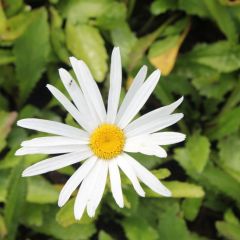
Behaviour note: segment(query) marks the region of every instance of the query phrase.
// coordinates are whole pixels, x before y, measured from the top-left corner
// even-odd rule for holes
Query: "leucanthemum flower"
[[[79,187],[74,206],[74,214],[76,219],[80,219],[86,209],[89,216],[93,217],[103,195],[107,179],[109,174],[112,195],[119,207],[123,208],[124,204],[119,168],[127,176],[138,194],[143,197],[145,193],[139,182],[139,179],[153,191],[164,196],[171,196],[171,192],[149,171],[127,153],[138,152],[148,155],[154,155],[164,159],[168,153],[160,146],[179,142],[185,139],[185,134],[173,132],[158,132],[161,130],[177,122],[183,117],[182,113],[171,114],[182,102],[183,98],[169,105],[159,108],[133,120],[136,115],[143,106],[153,91],[160,77],[160,71],[156,70],[145,80],[147,72],[147,67],[143,66],[135,77],[123,101],[119,108],[119,103],[122,79],[121,61],[119,48],[115,47],[112,53],[110,73],[110,87],[106,111],[99,89],[88,68],[84,62],[71,57],[70,61],[76,76],[78,84],[74,79],[65,69],[59,69],[60,78],[72,100],[72,102],[61,92],[53,86],[47,84],[47,87],[53,95],[76,121],[79,125],[79,128],[53,121],[31,118],[18,121],[18,126],[51,134],[52,136],[35,138],[31,140],[22,142],[21,147],[15,155],[38,154],[62,154],[39,162],[27,168],[22,175],[25,177],[37,175],[56,170],[76,163],[83,162],[82,164],[69,179],[60,193],[58,204],[61,208],[68,201],[74,191]]]

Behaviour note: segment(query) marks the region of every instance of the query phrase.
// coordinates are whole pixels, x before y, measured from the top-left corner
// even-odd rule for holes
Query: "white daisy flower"
[[[167,156],[166,151],[160,146],[184,141],[185,134],[173,132],[158,132],[161,130],[177,122],[183,117],[182,113],[171,114],[183,102],[183,97],[177,101],[167,106],[159,108],[133,120],[136,115],[143,106],[153,91],[160,77],[160,71],[156,70],[145,80],[147,72],[147,67],[143,66],[136,76],[122,103],[119,107],[122,78],[121,61],[119,47],[114,47],[111,58],[110,87],[106,111],[99,89],[88,68],[84,62],[71,57],[70,61],[76,76],[78,84],[64,68],[58,69],[61,79],[73,103],[61,92],[53,86],[47,84],[47,87],[53,95],[76,121],[80,125],[78,128],[61,123],[47,120],[31,118],[18,121],[18,126],[51,134],[52,136],[35,138],[31,140],[22,142],[21,147],[15,155],[38,154],[62,154],[42,161],[27,168],[22,175],[25,177],[37,175],[56,170],[80,162],[84,162],[68,180],[60,193],[58,204],[61,208],[68,201],[74,191],[79,187],[74,206],[74,214],[76,219],[81,219],[85,209],[90,217],[93,217],[103,195],[108,175],[110,179],[112,195],[119,207],[123,208],[124,204],[119,168],[127,176],[138,194],[143,197],[145,193],[139,182],[139,179],[153,191],[164,196],[171,196],[171,192],[149,171],[127,153],[138,152],[163,158]]]

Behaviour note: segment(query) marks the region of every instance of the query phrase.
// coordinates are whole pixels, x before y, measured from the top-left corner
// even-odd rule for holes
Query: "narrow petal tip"
[[[74,210],[74,214],[75,220],[79,220],[78,221],[82,218],[83,213],[78,213],[78,211]]]
[[[113,49],[113,51],[120,51],[120,50],[119,46],[115,46]]]
[[[22,141],[24,142],[20,142],[22,143],[20,144],[22,147],[26,147],[28,142],[30,141]]]
[[[180,118],[181,120],[184,116],[184,114],[183,113],[179,113]]]
[[[89,217],[92,218],[95,216],[95,210],[92,208],[87,211]]]
[[[157,69],[152,73],[156,75],[156,78],[160,78],[161,74],[161,73],[160,69]]]
[[[25,169],[22,173],[22,177],[28,177],[28,175]]]
[[[140,195],[138,196],[145,197],[145,192],[144,191],[142,192],[137,193]]]
[[[53,90],[53,86],[49,84],[46,85],[46,87],[51,91],[52,88]]]
[[[60,208],[64,206],[64,202],[60,199],[58,201],[58,205]]]
[[[17,126],[22,126],[23,120],[18,120],[16,123]]]
[[[146,66],[148,65],[143,65],[141,69],[143,70],[141,71],[147,72],[148,67]]]
[[[164,192],[163,196],[167,197],[171,197],[172,195],[171,191],[166,188]]]
[[[63,192],[61,192],[58,199],[58,205],[59,207],[63,207],[65,205],[69,198],[67,198],[67,199],[63,197],[65,195],[61,193]]]
[[[162,156],[162,158],[167,158],[167,153],[164,153]]]
[[[59,68],[58,71],[60,76],[63,75],[65,76],[67,71],[68,70],[66,70],[63,68]]]
[[[32,168],[30,167],[28,168],[26,168],[22,173],[22,177],[29,177],[34,175],[32,171],[30,170],[29,172],[29,168]]]
[[[73,56],[69,57],[69,59],[71,63],[71,64],[78,61],[78,59]]]
[[[124,202],[117,202],[118,206],[121,208],[125,207],[124,206]]]
[[[21,147],[20,149],[19,149],[15,152],[15,156],[20,156],[24,155]]]

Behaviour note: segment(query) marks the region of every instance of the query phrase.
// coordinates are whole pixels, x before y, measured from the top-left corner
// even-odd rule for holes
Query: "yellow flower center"
[[[117,125],[109,124],[101,124],[99,127],[94,130],[90,137],[90,147],[94,154],[98,157],[102,159],[108,160],[113,158],[117,156],[122,152],[125,142],[125,136],[123,130],[116,126]]]

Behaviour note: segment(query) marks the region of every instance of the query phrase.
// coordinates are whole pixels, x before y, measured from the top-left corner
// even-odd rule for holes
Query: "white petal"
[[[80,113],[77,109],[66,97],[63,93],[62,93],[56,88],[55,87],[48,84],[47,87],[49,90],[53,95],[63,106],[71,115],[78,123],[81,126],[88,131],[92,131],[93,129],[93,127],[88,119],[87,119],[82,115]]]
[[[122,103],[120,107],[117,115],[117,119],[120,119],[125,111],[127,107],[132,100],[135,94],[139,89],[142,85],[146,77],[147,73],[147,66],[144,65],[139,71],[133,81],[129,89],[126,94]]]
[[[108,100],[107,119],[106,121],[109,123],[114,123],[116,116],[119,103],[120,94],[121,90],[122,77],[122,73],[121,60],[120,51],[118,47],[116,47],[113,49],[111,61],[110,80],[110,86]]]
[[[26,147],[38,147],[51,146],[70,145],[75,145],[88,144],[89,142],[89,140],[80,140],[72,138],[57,136],[52,136],[48,137],[43,137],[35,138],[30,140],[24,141],[21,144],[21,146]]]
[[[143,121],[137,121],[138,119],[133,122],[127,126],[124,130],[126,134],[127,137],[133,137],[138,135],[142,135],[156,132],[161,130],[174,124],[184,117],[182,113],[177,113],[175,114],[169,115],[161,117],[157,119],[153,119],[148,121],[144,121],[144,123],[141,122]]]
[[[149,113],[143,115],[128,125],[125,129],[126,131],[130,131],[133,128],[138,125],[143,125],[151,121],[157,120],[170,114],[182,103],[183,99],[183,97],[182,97],[176,101],[175,102],[171,104],[157,109],[149,112]]]
[[[160,133],[155,133],[150,135],[151,141],[158,145],[165,145],[172,144],[184,141],[186,137],[186,135],[181,133],[173,132],[158,132]]]
[[[97,161],[95,165],[87,176],[83,181],[78,192],[75,202],[74,207],[74,212],[75,218],[76,220],[80,220],[83,214],[89,200],[94,189],[95,183],[98,179],[98,177],[100,169]]]
[[[63,145],[61,146],[53,146],[35,147],[23,147],[17,150],[15,154],[17,156],[32,154],[59,154],[73,152],[79,152],[90,151],[88,145]]]
[[[95,212],[102,198],[104,191],[106,183],[108,171],[108,161],[104,160],[97,160],[99,161],[101,170],[100,171],[98,176],[98,180],[95,183],[94,190],[92,193],[88,203],[87,204],[87,211],[89,216],[92,217],[95,215]]]
[[[133,137],[126,138],[126,141],[124,147],[124,151],[131,152],[139,152],[143,146],[144,145],[150,141],[150,137],[149,134],[145,134],[147,135],[140,135]]]
[[[141,181],[155,192],[161,195],[169,197],[170,195],[171,197],[171,192],[158,180],[156,176],[155,176],[148,170],[144,167],[138,162],[134,159],[128,155],[128,162],[130,163],[134,170],[137,176]]]
[[[113,197],[120,208],[122,208],[124,205],[122,189],[121,184],[121,180],[119,171],[116,160],[114,159],[109,162],[109,173],[111,186],[111,190],[113,195]]]
[[[50,158],[47,159],[39,162],[31,166],[24,170],[24,171],[22,174],[23,177],[25,177],[37,175],[45,173],[52,171],[68,166],[84,160],[92,155],[93,154],[89,151],[90,152],[72,153],[66,154]]]
[[[80,113],[86,116],[90,116],[90,112],[87,106],[87,104],[84,97],[82,92],[80,88],[73,78],[69,72],[62,68],[59,69],[59,74],[63,83],[65,87],[72,99],[74,103],[78,109]]]
[[[147,155],[154,155],[161,158],[166,158],[167,156],[167,152],[161,147],[157,145],[152,144],[148,144],[141,148],[139,152],[140,152]]]
[[[62,136],[79,139],[80,140],[88,140],[89,136],[88,133],[78,128],[73,127],[65,124],[53,121],[41,119],[29,118],[27,119],[18,120],[17,125],[22,127],[25,128],[43,132],[52,134],[56,134]]]
[[[106,118],[106,112],[101,94],[98,87],[89,70],[85,63],[83,61],[79,61],[75,58],[71,56],[70,61],[80,85],[86,99],[92,104],[90,107],[92,106],[97,114],[101,122],[104,122]]]
[[[159,70],[155,70],[148,78],[145,82],[136,93],[133,98],[132,100],[127,107],[121,118],[117,120],[117,123],[120,128],[125,128],[128,124],[134,117],[139,111],[148,99],[155,87],[158,81],[160,76],[160,72]]]
[[[167,154],[165,150],[161,147],[156,144],[151,140],[151,136],[149,135],[140,135],[140,136],[129,138],[128,138],[124,147],[124,151],[129,152],[139,152],[143,154],[150,155],[154,155],[158,157],[164,158],[167,157]]]
[[[59,207],[62,207],[69,199],[72,194],[80,184],[82,181],[88,174],[93,167],[96,162],[97,158],[94,156],[84,162],[75,172],[69,179],[64,186],[61,191],[59,196],[58,203]]]
[[[145,195],[145,193],[140,184],[136,176],[136,175],[131,166],[127,161],[125,157],[126,154],[123,154],[117,158],[117,161],[118,165],[125,174],[129,179],[133,185],[133,186],[135,190],[140,196],[144,197]]]

